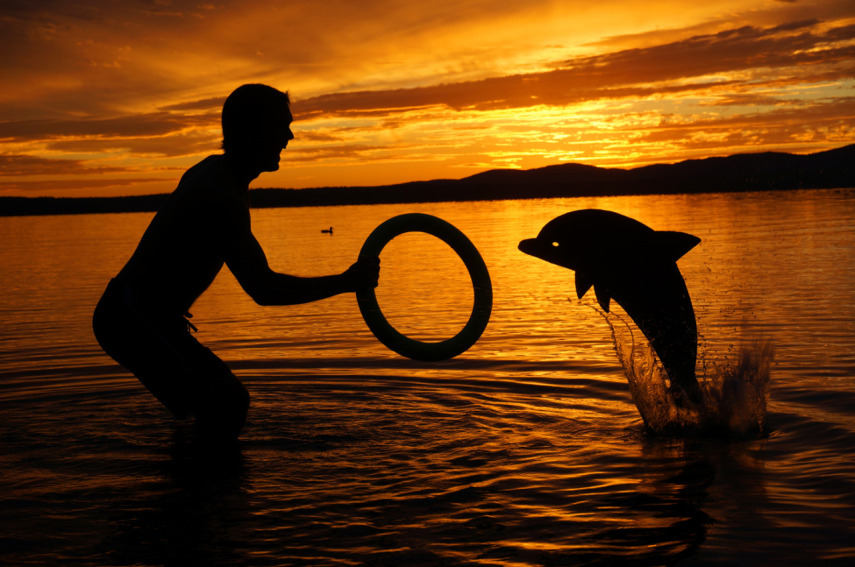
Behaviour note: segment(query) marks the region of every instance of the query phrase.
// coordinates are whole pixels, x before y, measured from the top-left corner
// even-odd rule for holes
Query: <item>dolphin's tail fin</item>
[[[666,260],[675,262],[698,244],[700,243],[701,239],[693,235],[681,232],[669,231],[657,231],[655,236],[658,245]]]

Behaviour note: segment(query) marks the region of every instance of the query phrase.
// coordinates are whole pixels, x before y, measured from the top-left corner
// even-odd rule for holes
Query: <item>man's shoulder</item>
[[[248,187],[240,182],[223,155],[212,155],[205,158],[187,170],[182,177],[175,192],[179,194],[192,195],[208,199],[223,199],[227,201],[237,200],[245,200],[244,196],[248,191]]]
[[[222,155],[210,155],[189,168],[182,177],[179,183],[179,187],[191,185],[220,185],[224,183],[231,184],[233,176],[229,175],[227,165]]]

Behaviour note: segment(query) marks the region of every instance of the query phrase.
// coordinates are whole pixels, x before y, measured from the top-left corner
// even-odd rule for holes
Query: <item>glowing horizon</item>
[[[0,95],[0,195],[41,196],[125,195],[170,192],[184,170],[203,157],[219,151],[219,111],[226,94],[245,82],[264,82],[292,93],[295,139],[283,154],[280,172],[261,176],[253,186],[292,188],[373,185],[442,178],[460,178],[492,168],[530,168],[572,161],[611,168],[758,151],[815,152],[855,142],[855,6],[843,0],[737,2],[722,0],[691,7],[673,0],[653,3],[621,0],[598,6],[585,2],[435,2],[428,5],[402,5],[387,1],[311,3],[223,2],[216,5],[162,0],[115,4],[99,1],[68,4],[52,0],[0,8],[5,90]]]

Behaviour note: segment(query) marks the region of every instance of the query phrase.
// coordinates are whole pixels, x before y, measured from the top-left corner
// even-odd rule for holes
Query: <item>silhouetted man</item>
[[[377,286],[379,262],[361,259],[340,275],[304,278],[272,272],[262,249],[251,230],[247,185],[262,172],[279,170],[280,153],[294,137],[290,129],[292,119],[288,95],[266,85],[252,84],[239,87],[227,99],[222,110],[223,155],[211,155],[189,169],[149,226],[130,260],[109,284],[94,313],[93,326],[97,340],[109,355],[129,370],[179,419],[194,414],[200,432],[222,438],[236,438],[243,426],[249,404],[249,393],[224,363],[190,334],[189,310],[225,264],[251,298],[261,305],[287,305],[311,302],[368,286]]]

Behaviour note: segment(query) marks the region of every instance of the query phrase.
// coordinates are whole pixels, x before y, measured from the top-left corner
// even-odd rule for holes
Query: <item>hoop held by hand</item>
[[[463,233],[451,224],[435,216],[418,213],[410,213],[393,217],[382,223],[368,236],[360,252],[360,256],[377,258],[385,246],[395,237],[408,232],[423,232],[435,236],[450,246],[459,256],[468,270],[473,285],[474,295],[473,308],[468,321],[461,331],[452,338],[438,342],[423,342],[412,339],[400,333],[389,324],[379,307],[374,288],[356,291],[358,306],[367,325],[374,335],[388,348],[408,358],[421,361],[438,361],[452,358],[465,351],[477,342],[489,322],[492,306],[492,285],[486,265],[477,249]]]

